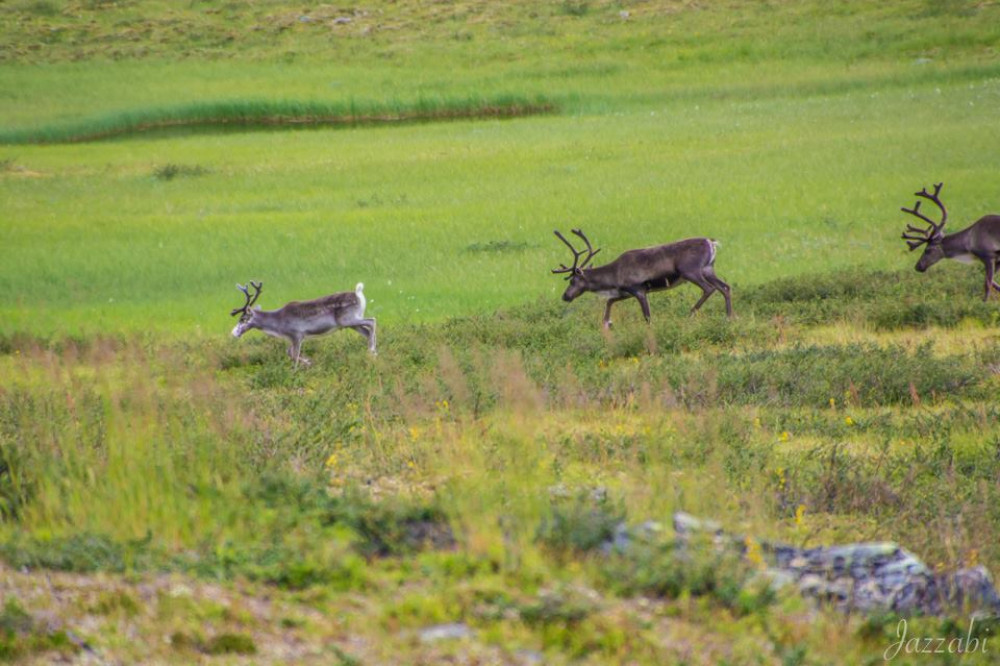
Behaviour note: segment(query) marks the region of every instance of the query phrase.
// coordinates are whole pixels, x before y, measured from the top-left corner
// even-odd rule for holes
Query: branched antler
[[[238,314],[245,314],[253,305],[259,297],[262,290],[262,282],[258,282],[250,281],[248,286],[236,285],[237,289],[241,291],[245,296],[246,301],[243,306],[235,308],[231,311],[231,316],[235,316]],[[251,296],[249,292],[251,286],[256,292]]]
[[[917,201],[912,209],[903,207],[900,210],[915,216],[930,225],[928,228],[919,228],[909,224],[902,237],[907,243],[911,251],[929,242],[936,236],[940,235],[947,220],[947,211],[939,196],[944,182],[935,184],[933,194],[929,193],[925,187],[920,191],[915,193],[915,196],[931,201],[940,209],[942,215],[940,221],[936,223],[926,215],[920,212],[921,201]]]
[[[575,273],[584,269],[601,249],[593,250],[592,245],[581,229],[571,229],[572,233],[580,238],[586,245],[586,249],[578,251],[557,229],[554,233],[570,250],[574,256],[573,264],[571,267],[561,264],[559,268],[551,270],[553,274]],[[586,253],[586,256],[581,265],[580,260],[581,256]]]

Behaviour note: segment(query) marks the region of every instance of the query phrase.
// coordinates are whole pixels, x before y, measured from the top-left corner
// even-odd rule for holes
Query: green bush
[[[535,539],[547,548],[558,553],[584,553],[593,551],[612,541],[617,527],[624,524],[626,513],[623,505],[613,501],[603,492],[596,493],[592,490],[581,490],[567,497],[554,497],[550,505],[549,512],[542,520],[536,532]]]
[[[358,535],[357,550],[366,557],[383,557],[407,555],[427,548],[446,549],[455,546],[455,539],[443,510],[435,503],[416,503],[400,498],[386,498],[376,503],[364,498],[356,493],[348,493],[341,497],[331,499],[324,517],[325,524],[339,524],[348,526]]]
[[[121,573],[133,568],[140,569],[153,557],[149,539],[120,544],[107,536],[83,533],[48,539],[24,538],[0,544],[0,555],[13,567],[40,568],[81,573],[101,571]]]
[[[721,551],[714,543],[694,541],[682,543],[634,541],[625,549],[611,556],[602,570],[603,583],[619,594],[627,596],[640,595],[675,599],[687,594],[697,597],[707,597],[741,616],[765,611],[776,599],[774,592],[763,580],[754,579],[752,566],[742,560],[735,551]]]
[[[223,655],[227,654],[250,655],[257,653],[256,643],[251,636],[239,633],[222,633],[213,637],[204,644],[203,650],[206,654],[213,655]]]

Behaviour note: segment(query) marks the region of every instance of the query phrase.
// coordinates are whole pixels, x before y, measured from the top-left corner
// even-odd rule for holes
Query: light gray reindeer
[[[246,298],[245,304],[231,311],[231,316],[241,315],[231,334],[238,338],[251,329],[257,329],[268,335],[289,340],[288,355],[298,364],[311,365],[311,361],[299,353],[304,338],[322,335],[341,328],[353,328],[367,339],[369,352],[376,355],[376,322],[374,318],[364,318],[366,303],[362,283],[358,283],[354,292],[340,292],[309,301],[293,301],[276,310],[266,311],[253,307],[262,290],[262,283],[250,281],[248,286],[236,285]],[[250,295],[250,288],[254,288],[254,294]]]
[[[902,211],[915,216],[931,226],[923,229],[908,224],[903,236],[912,252],[922,245],[927,245],[915,267],[917,271],[923,272],[942,259],[948,258],[971,264],[976,258],[985,265],[985,300],[989,300],[993,289],[1000,291],[1000,285],[996,282],[995,277],[1000,259],[1000,215],[986,215],[965,229],[945,236],[943,229],[947,219],[947,211],[939,196],[944,183],[937,183],[932,194],[925,187],[914,195],[933,203],[941,210],[941,220],[937,224],[920,211],[920,200],[910,209],[903,207]]]
[[[564,301],[570,302],[585,292],[593,292],[607,299],[603,323],[606,329],[611,327],[610,312],[613,304],[630,297],[638,300],[647,323],[651,320],[647,297],[648,293],[672,288],[685,282],[691,282],[702,289],[703,294],[691,310],[695,313],[715,291],[721,292],[725,300],[727,315],[732,318],[731,288],[713,272],[718,242],[708,238],[693,238],[657,246],[627,251],[609,264],[592,268],[586,266],[600,250],[593,250],[590,242],[580,229],[572,229],[573,233],[586,243],[586,249],[578,251],[559,231],[553,232],[574,254],[573,266],[562,265],[551,272],[555,274],[567,274],[568,286],[562,297]],[[580,258],[585,252],[587,256],[580,264]]]

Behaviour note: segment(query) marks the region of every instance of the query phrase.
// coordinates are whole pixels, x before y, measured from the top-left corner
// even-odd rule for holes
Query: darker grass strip
[[[393,102],[379,103],[348,102],[336,103],[256,100],[242,100],[196,103],[173,107],[120,112],[83,120],[75,123],[0,131],[0,145],[76,143],[128,138],[162,132],[190,131],[194,132],[319,127],[349,127],[402,124],[470,119],[501,119],[553,113],[558,111],[556,103],[543,98],[508,96],[488,98],[439,99],[422,98],[412,103]]]

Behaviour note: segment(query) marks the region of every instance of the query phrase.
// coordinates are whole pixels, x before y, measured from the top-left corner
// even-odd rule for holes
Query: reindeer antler
[[[262,290],[262,282],[258,282],[250,281],[248,286],[236,285],[237,289],[241,291],[245,296],[246,300],[243,306],[235,308],[231,311],[231,316],[235,316],[238,314],[245,314],[249,310],[259,297]],[[255,292],[252,297],[249,291],[250,287],[254,288]]]
[[[915,196],[931,201],[940,209],[942,216],[940,221],[936,223],[926,215],[920,212],[921,201],[917,201],[912,209],[902,207],[901,211],[915,216],[927,223],[930,227],[922,229],[908,224],[906,232],[902,233],[902,238],[906,241],[911,251],[929,242],[937,235],[941,234],[947,219],[947,211],[939,196],[944,182],[935,184],[933,194],[929,193],[925,187],[920,191],[915,193]]]
[[[590,242],[581,229],[571,229],[572,233],[580,238],[586,244],[586,249],[578,251],[557,229],[554,233],[570,250],[574,254],[573,266],[569,267],[562,263],[558,269],[552,269],[553,274],[573,273],[586,267],[596,254],[600,252],[600,248],[594,251]],[[587,255],[582,264],[578,262],[580,258],[585,252]]]

